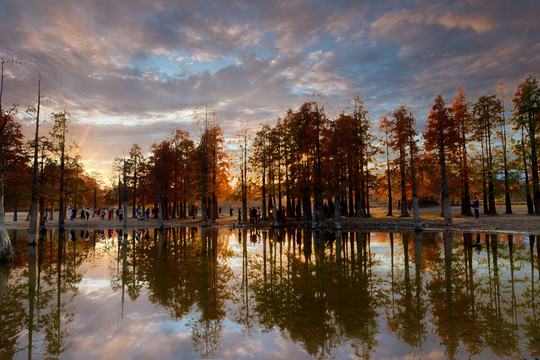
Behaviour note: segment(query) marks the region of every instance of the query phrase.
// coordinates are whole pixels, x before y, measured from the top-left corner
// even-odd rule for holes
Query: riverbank
[[[422,225],[425,230],[437,231],[448,230],[481,233],[515,233],[540,235],[540,217],[527,215],[525,206],[519,205],[513,207],[513,214],[504,214],[504,209],[499,208],[499,216],[489,216],[482,214],[477,218],[459,215],[460,207],[452,207],[453,221],[452,226],[445,226],[444,221],[440,216],[440,207],[421,208]],[[405,231],[414,230],[413,217],[402,218],[396,215],[398,211],[394,211],[394,216],[390,217],[386,216],[386,208],[382,206],[372,207],[372,218],[356,218],[342,217],[342,230],[399,231]],[[65,229],[123,229],[123,221],[115,219],[111,220],[102,220],[98,217],[90,217],[88,221],[79,219],[72,221],[66,218]],[[18,213],[18,221],[13,221],[13,213],[6,213],[6,225],[8,229],[23,229],[28,228],[30,222],[24,221],[27,213]],[[193,219],[174,219],[165,221],[164,226],[167,228],[200,226],[200,217]],[[128,228],[158,228],[158,219],[140,220],[128,217]],[[219,218],[214,226],[225,227],[232,227],[238,224],[236,211],[232,217],[227,214]],[[55,219],[46,224],[46,228],[58,228],[58,218],[56,213]],[[301,226],[291,218],[287,226]],[[329,223],[329,228],[334,224]]]

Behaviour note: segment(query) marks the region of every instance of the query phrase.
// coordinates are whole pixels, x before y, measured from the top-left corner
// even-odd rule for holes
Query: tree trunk
[[[38,210],[38,184],[39,178],[38,155],[39,133],[39,125],[40,103],[40,89],[41,77],[39,73],[38,88],[38,97],[36,117],[36,123],[34,143],[33,170],[32,195],[31,193],[30,223],[29,225],[28,240],[29,244],[35,245],[37,241]]]
[[[340,210],[341,206],[339,194],[335,196],[334,205],[334,216],[335,220],[334,222],[334,226],[336,230],[341,230],[342,226],[341,221],[341,214]],[[339,240],[337,237],[336,241],[341,241],[340,237]]]
[[[389,148],[387,138],[386,139],[386,153],[387,173],[387,177],[388,197],[388,211],[386,216],[393,216],[392,210],[392,199],[391,180],[390,175],[389,154]]]
[[[525,177],[525,181],[524,188],[525,188],[527,204],[528,214],[531,215],[535,212],[534,211],[531,195],[530,197],[529,184],[529,177],[527,167],[526,152],[525,150],[524,131],[522,126],[521,131],[521,138],[522,152],[524,169]]]
[[[488,214],[489,213],[488,208],[487,187],[486,174],[485,165],[484,146],[484,142],[482,138],[481,144],[481,148],[482,166],[482,180],[483,200],[483,206],[484,214]]]
[[[400,217],[408,217],[410,216],[408,212],[407,206],[406,187],[406,183],[405,160],[405,155],[403,151],[404,150],[400,150],[400,163],[401,185],[401,212]],[[411,156],[412,158],[412,153]]]
[[[267,215],[266,196],[266,179],[265,166],[263,166],[262,181],[262,219],[263,221],[267,221],[268,220]]]
[[[59,205],[59,229],[63,229],[65,222],[64,188],[64,183],[65,161],[65,125],[63,131],[63,136],[61,144],[61,153],[60,176],[60,185],[59,190],[60,194]]]
[[[535,127],[536,123],[532,117],[529,121],[530,153],[531,171],[532,171],[531,178],[532,176],[533,193],[534,211],[535,215],[540,215],[540,193],[539,182],[538,163],[536,149],[536,142],[535,133],[536,135]]]
[[[446,166],[445,162],[445,158],[444,135],[441,134],[441,139],[442,139],[440,147],[440,160],[442,179],[442,192],[443,214],[444,219],[446,227],[452,224],[452,220],[450,202],[447,183]]]
[[[488,126],[488,141],[487,145],[488,159],[488,193],[489,207],[488,211],[490,216],[496,216],[497,214],[495,204],[494,192],[493,165],[493,159],[491,141],[491,132]]]
[[[412,129],[410,129],[410,155],[411,177],[412,195],[413,207],[414,225],[416,233],[423,230],[422,227],[420,216],[419,204],[418,200],[416,184],[416,178],[414,160],[414,146],[412,134]],[[402,203],[402,207],[406,210],[407,206],[406,202]]]

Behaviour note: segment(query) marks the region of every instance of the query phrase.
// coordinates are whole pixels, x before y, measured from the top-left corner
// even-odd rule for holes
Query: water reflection
[[[369,358],[418,356],[451,358],[536,357],[540,355],[539,240],[536,236],[465,234],[448,232],[416,234],[314,231],[295,229],[281,229],[277,231],[178,228],[161,231],[145,230],[48,231],[40,236],[37,246],[28,247],[25,231],[10,231],[19,255],[14,266],[0,266],[0,356],[8,358],[80,357],[109,359],[120,352],[128,357],[179,358],[273,358],[277,356],[295,358]]]

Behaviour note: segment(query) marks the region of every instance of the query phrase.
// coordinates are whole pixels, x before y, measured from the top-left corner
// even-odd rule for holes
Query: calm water
[[[159,232],[151,230],[129,231],[127,235],[111,230],[97,231],[49,232],[33,250],[27,247],[26,230],[10,231],[18,255],[15,266],[0,269],[0,358],[145,358],[159,359],[232,358],[300,359],[319,358],[396,358],[419,357],[439,359],[490,358],[498,357],[519,359],[540,357],[540,276],[537,238],[533,236],[489,235],[446,233],[403,234],[348,232],[337,233],[293,230],[274,232],[255,232],[223,229],[206,231],[186,228]]]

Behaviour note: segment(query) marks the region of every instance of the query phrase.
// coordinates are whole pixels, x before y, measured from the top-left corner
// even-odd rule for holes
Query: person
[[[85,218],[85,213],[84,206],[81,210],[81,220],[83,220],[84,222]]]
[[[477,197],[475,197],[472,205],[474,209],[475,214],[475,218],[479,218],[479,201]]]
[[[238,212],[238,223],[241,224],[241,210],[239,207]]]
[[[86,214],[86,218],[87,222],[89,220],[90,212],[89,208],[87,208],[85,214]]]
[[[145,212],[147,222],[149,220],[150,208],[147,208]]]
[[[71,213],[71,219],[72,221],[76,219],[77,214],[77,210],[76,208],[72,208]]]
[[[101,209],[101,220],[104,220],[105,216],[106,212],[105,214],[105,209]]]
[[[232,218],[233,214],[233,209],[231,205],[229,212],[230,212],[230,215]]]
[[[254,206],[253,209],[253,221],[256,225],[258,222],[258,213],[256,208]]]
[[[123,208],[119,208],[117,212],[117,217],[119,220],[123,220]]]

